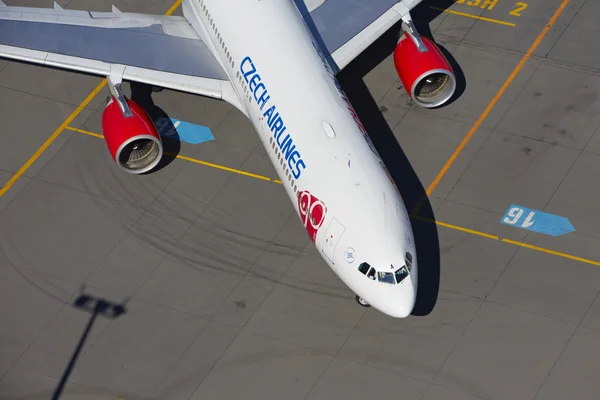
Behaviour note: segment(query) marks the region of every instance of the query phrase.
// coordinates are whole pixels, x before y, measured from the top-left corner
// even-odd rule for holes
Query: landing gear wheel
[[[366,301],[357,295],[356,296],[356,300],[359,305],[363,307],[371,307]]]

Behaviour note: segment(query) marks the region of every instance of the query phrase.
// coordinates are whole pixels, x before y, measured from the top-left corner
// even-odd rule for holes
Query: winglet
[[[55,0],[54,5],[54,9],[57,10],[64,10]]]
[[[115,14],[122,14],[122,12],[114,5],[112,5],[112,12]]]

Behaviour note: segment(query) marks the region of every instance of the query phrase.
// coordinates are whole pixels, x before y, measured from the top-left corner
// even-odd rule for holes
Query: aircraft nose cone
[[[416,279],[412,279],[412,275],[404,281],[402,286],[392,298],[388,299],[384,312],[389,315],[396,318],[405,318],[409,316],[413,310],[416,300]]]

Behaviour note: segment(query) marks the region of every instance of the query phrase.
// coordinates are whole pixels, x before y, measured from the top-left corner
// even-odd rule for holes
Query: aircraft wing
[[[391,27],[423,0],[295,0],[295,1],[309,28],[318,41],[324,55],[334,61],[340,71]]]
[[[0,0],[0,57],[106,76],[110,75],[111,71],[120,71],[124,80],[135,81],[216,98],[222,98],[231,85],[221,65],[184,17],[125,13],[113,8],[113,12],[93,12],[63,9],[55,3],[54,8],[8,7]]]

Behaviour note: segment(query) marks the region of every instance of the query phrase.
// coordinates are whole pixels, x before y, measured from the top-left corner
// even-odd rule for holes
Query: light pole
[[[125,304],[115,304],[103,299],[93,297],[89,295],[82,294],[74,301],[74,307],[80,309],[90,312],[91,316],[89,321],[72,356],[54,393],[52,400],[58,400],[74,367],[80,352],[98,315],[101,315],[108,318],[114,319],[126,312]]]

